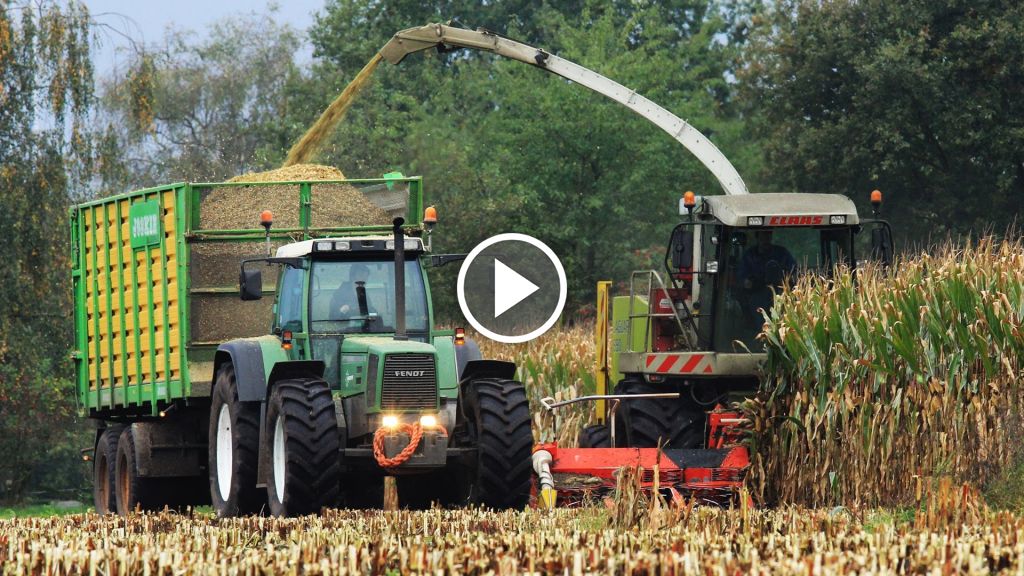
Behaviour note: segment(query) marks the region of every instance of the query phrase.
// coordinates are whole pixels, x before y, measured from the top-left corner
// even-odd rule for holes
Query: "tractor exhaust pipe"
[[[402,227],[405,219],[398,217],[393,220],[395,267],[395,305],[396,315],[394,340],[407,340],[406,327],[406,311],[404,272],[405,265],[404,248],[404,233]]]

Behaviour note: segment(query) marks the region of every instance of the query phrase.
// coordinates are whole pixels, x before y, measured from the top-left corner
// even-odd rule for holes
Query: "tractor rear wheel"
[[[265,502],[265,493],[256,487],[257,479],[259,436],[259,403],[239,401],[233,365],[225,364],[218,372],[211,402],[208,443],[209,463],[209,483],[212,505],[218,517],[223,518],[259,512]]]
[[[616,435],[624,438],[630,447],[642,448],[659,446],[659,441],[662,448],[690,449],[703,447],[705,441],[704,434],[706,415],[702,409],[690,400],[689,395],[680,384],[655,385],[638,378],[625,378],[616,387],[615,394],[645,394],[671,392],[681,392],[680,399],[658,398],[623,401],[618,410]]]
[[[94,491],[94,506],[96,513],[102,514],[116,513],[116,471],[118,439],[123,430],[123,425],[112,425],[103,430],[98,439],[94,453],[93,481]]]
[[[476,470],[471,473],[470,485],[471,502],[499,509],[523,508],[528,502],[530,490],[532,468],[531,453],[533,442],[529,404],[523,385],[516,381],[497,378],[479,378],[471,381],[465,389],[466,413],[469,419],[477,449]]]
[[[293,516],[317,513],[324,507],[337,506],[340,494],[340,441],[334,405],[329,385],[321,379],[293,379],[276,383],[267,408],[267,453],[271,455],[270,473],[267,484],[267,492],[271,514],[277,516]]]

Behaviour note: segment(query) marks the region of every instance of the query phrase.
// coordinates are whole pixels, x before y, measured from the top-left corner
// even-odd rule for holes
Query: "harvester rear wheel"
[[[270,473],[267,484],[267,494],[271,513],[276,516],[293,516],[317,513],[324,507],[337,506],[340,494],[340,440],[330,386],[321,379],[280,380],[275,386],[267,410],[267,451],[271,456]]]
[[[154,510],[158,505],[153,498],[152,481],[139,475],[136,458],[135,438],[133,432],[133,428],[130,426],[123,429],[119,437],[117,444],[115,472],[116,508],[119,515],[124,516],[138,509],[143,510]]]
[[[99,514],[116,513],[116,468],[118,439],[123,430],[123,425],[112,425],[103,430],[98,439],[94,454],[94,468],[93,472],[94,502],[95,511]]]
[[[497,378],[481,378],[471,381],[465,390],[467,411],[477,448],[476,470],[471,476],[471,499],[475,503],[499,509],[523,508],[528,503],[532,469],[531,452],[533,441],[529,405],[523,385],[516,381]]]
[[[706,415],[702,409],[691,401],[688,392],[684,390],[681,384],[652,384],[638,378],[626,378],[619,383],[615,390],[615,394],[644,394],[668,392],[682,392],[679,399],[654,398],[625,401],[620,404],[616,433],[619,438],[622,431],[629,447],[657,447],[660,441],[663,448],[687,449],[700,448],[705,444],[704,431]]]
[[[225,364],[218,372],[216,382],[212,396],[209,426],[209,481],[212,505],[218,517],[223,518],[259,512],[265,503],[265,492],[256,487],[259,443],[259,404],[255,402],[241,402],[238,397],[234,368],[231,364]]]

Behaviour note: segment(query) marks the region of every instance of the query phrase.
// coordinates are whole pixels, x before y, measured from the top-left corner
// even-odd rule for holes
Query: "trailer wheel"
[[[661,446],[665,448],[684,449],[700,448],[705,444],[704,431],[706,416],[704,411],[690,401],[688,392],[680,390],[681,386],[672,384],[660,385],[651,384],[639,378],[627,378],[622,380],[616,388],[615,394],[641,394],[682,391],[680,399],[641,399],[621,402],[616,430],[617,436],[623,431],[629,446],[639,448]]]
[[[265,503],[263,491],[256,487],[257,479],[259,436],[259,403],[239,401],[234,370],[232,364],[226,364],[219,370],[212,396],[209,426],[209,482],[212,505],[218,517],[223,518],[259,512]]]
[[[152,481],[139,475],[137,466],[135,440],[132,426],[124,427],[117,442],[115,473],[116,507],[118,515],[125,516],[137,509],[144,510],[150,510],[157,507],[153,499]]]
[[[116,469],[118,440],[124,426],[112,425],[103,430],[98,439],[94,453],[93,477],[94,497],[94,506],[96,513],[101,514],[117,513],[116,500]]]
[[[471,475],[471,500],[475,503],[499,509],[524,508],[528,501],[530,490],[532,469],[531,452],[533,441],[529,404],[523,385],[516,381],[497,378],[479,378],[471,381],[464,390],[467,410],[477,448],[476,470]]]
[[[340,493],[340,442],[331,390],[328,384],[321,379],[305,379],[283,380],[276,383],[267,408],[268,429],[265,437],[269,445],[266,450],[271,456],[270,472],[267,484],[267,492],[271,514],[277,516],[293,516],[317,513],[323,508],[337,505]]]
[[[585,427],[579,434],[578,443],[580,448],[607,448],[611,446],[610,430],[608,425],[600,424]]]

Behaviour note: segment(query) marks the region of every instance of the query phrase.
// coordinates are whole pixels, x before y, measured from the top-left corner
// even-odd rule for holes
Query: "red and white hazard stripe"
[[[647,372],[662,374],[713,374],[713,354],[701,353],[683,353],[681,354],[648,354],[646,358]]]

